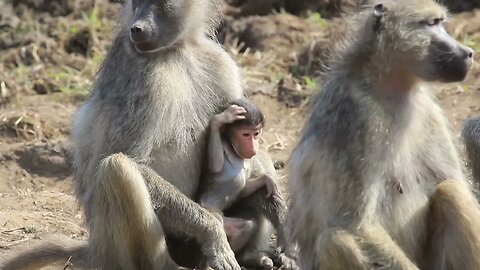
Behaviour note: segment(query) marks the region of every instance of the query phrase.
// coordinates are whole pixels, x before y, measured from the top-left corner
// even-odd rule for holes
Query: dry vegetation
[[[0,0],[0,230],[0,256],[7,254],[13,246],[31,239],[41,238],[48,234],[57,233],[74,238],[85,238],[89,234],[84,228],[82,216],[72,194],[72,182],[68,140],[70,121],[77,105],[86,97],[91,82],[115,31],[116,14],[121,4],[114,1],[100,0],[18,0],[6,1]],[[225,20],[218,34],[218,38],[241,66],[252,98],[267,114],[267,128],[262,142],[274,158],[282,183],[286,181],[284,167],[303,121],[309,97],[319,90],[317,78],[326,67],[329,48],[341,35],[345,28],[344,20],[340,15],[355,9],[359,2],[335,0],[328,1],[230,0],[225,2]],[[480,115],[480,64],[476,61],[474,68],[465,82],[440,88],[436,93],[457,132],[467,117]],[[471,10],[479,1],[446,1],[454,11],[464,11],[454,14],[448,25],[450,32],[480,53],[480,10]]]

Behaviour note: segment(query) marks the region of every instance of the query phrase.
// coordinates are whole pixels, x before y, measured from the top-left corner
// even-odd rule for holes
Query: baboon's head
[[[217,26],[220,16],[220,6],[218,0],[129,0],[125,7],[125,27],[129,34],[130,40],[138,52],[145,53],[157,51],[160,49],[166,48],[186,39],[191,39],[203,34]]]
[[[447,16],[447,12],[443,7],[431,0],[403,0],[372,4],[370,12],[370,32],[373,36],[377,47],[376,51],[381,59],[385,61],[387,65],[402,66],[407,70],[412,71],[413,75],[423,80],[429,81],[452,82],[464,80],[473,62],[473,49],[461,44],[446,32],[443,24]]]

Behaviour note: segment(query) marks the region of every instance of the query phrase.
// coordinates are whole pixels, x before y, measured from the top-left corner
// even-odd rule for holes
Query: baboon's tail
[[[50,241],[47,243],[43,243],[31,249],[15,254],[15,256],[1,265],[1,270],[26,270],[39,269],[42,267],[52,264],[61,265],[66,269],[90,269],[88,258],[88,250],[87,246],[84,242],[81,244],[66,244],[65,241],[56,241],[56,243]]]
[[[473,118],[466,121],[465,125],[462,132],[462,136],[465,146],[466,151],[470,166],[472,170],[473,176],[478,185],[480,182],[480,118]]]

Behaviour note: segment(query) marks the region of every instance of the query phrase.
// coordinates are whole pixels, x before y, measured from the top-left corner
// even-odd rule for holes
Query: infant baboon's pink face
[[[239,157],[245,159],[249,159],[256,155],[259,147],[259,139],[262,132],[262,128],[260,125],[255,127],[251,126],[241,126],[237,128],[232,132],[231,137],[232,144],[236,152]]]

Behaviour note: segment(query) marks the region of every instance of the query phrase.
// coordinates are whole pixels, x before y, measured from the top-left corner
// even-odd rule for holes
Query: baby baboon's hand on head
[[[215,120],[217,124],[221,125],[234,122],[234,121],[243,119],[245,118],[244,114],[248,113],[247,112],[243,107],[236,105],[230,105],[226,110],[219,114],[214,117]]]

